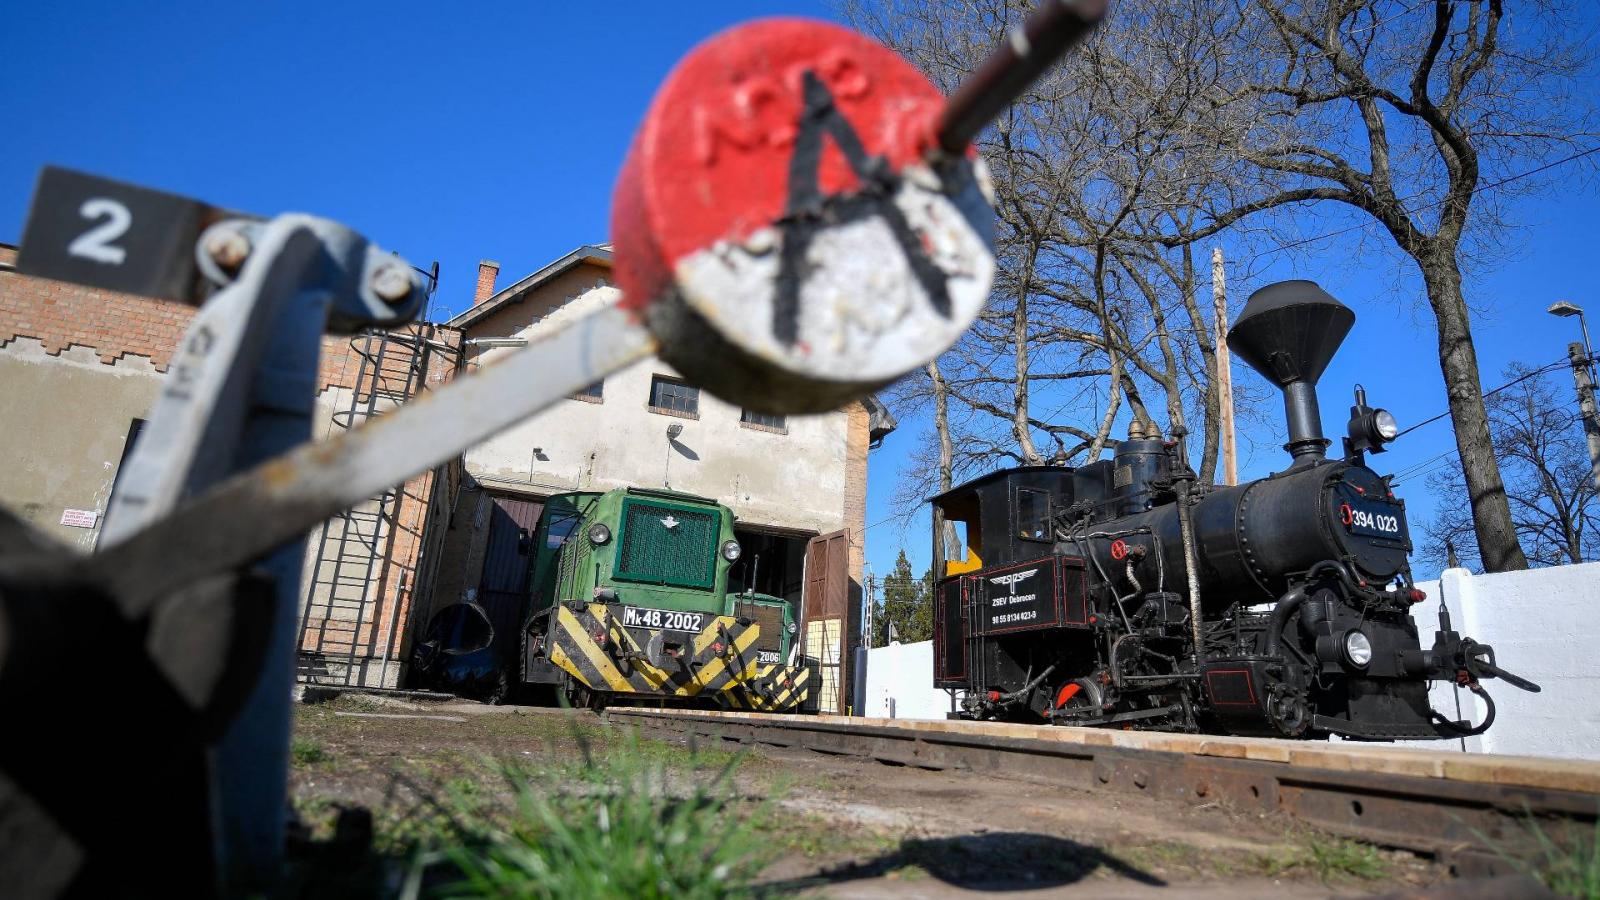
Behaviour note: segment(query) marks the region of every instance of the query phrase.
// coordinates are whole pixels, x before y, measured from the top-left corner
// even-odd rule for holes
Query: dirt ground
[[[930,772],[802,751],[705,748],[632,736],[591,712],[488,706],[464,702],[420,703],[351,695],[297,709],[292,790],[296,809],[311,835],[328,841],[338,808],[361,807],[371,811],[373,839],[380,852],[398,854],[426,839],[446,816],[440,798],[470,797],[495,790],[496,760],[513,760],[538,777],[567,778],[585,756],[620,748],[658,761],[679,778],[692,779],[731,765],[739,795],[769,811],[765,833],[773,846],[761,883],[768,894],[839,898],[963,897],[996,890],[1020,898],[1051,897],[1138,898],[1168,896],[1229,898],[1362,896],[1412,892],[1447,878],[1428,861],[1308,831],[1282,817],[1234,812],[1215,805],[1183,808],[1137,797],[1115,799],[1084,791],[959,772]]]

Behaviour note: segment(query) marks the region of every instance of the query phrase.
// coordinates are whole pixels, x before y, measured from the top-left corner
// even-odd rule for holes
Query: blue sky
[[[580,244],[607,239],[611,186],[637,121],[670,66],[699,40],[738,21],[769,14],[832,15],[822,3],[547,4],[483,5],[395,3],[151,4],[85,2],[70,4],[7,4],[0,33],[0,82],[6,93],[6,122],[0,130],[0,241],[16,243],[37,170],[48,161],[262,213],[300,209],[344,221],[420,265],[441,261],[440,307],[459,310],[469,303],[478,259],[501,260],[503,279],[519,277]],[[1351,383],[1364,383],[1373,402],[1393,410],[1404,426],[1444,410],[1430,317],[1417,278],[1370,228],[1336,238],[1314,253],[1276,257],[1252,283],[1230,285],[1238,302],[1250,288],[1285,276],[1312,278],[1358,312],[1355,330],[1323,379],[1323,412],[1329,434],[1342,434]],[[1542,312],[1555,299],[1569,298],[1600,313],[1594,266],[1600,196],[1592,179],[1579,179],[1511,204],[1519,228],[1505,243],[1496,267],[1473,274],[1468,291],[1479,309],[1475,331],[1484,379],[1491,387],[1511,360],[1541,364],[1560,358],[1577,325]],[[920,572],[929,554],[925,516],[904,531],[885,520],[897,472],[927,424],[909,415],[870,461],[868,559],[881,576],[903,544]],[[1448,423],[1442,422],[1411,434],[1378,462],[1393,471],[1430,458],[1451,447]],[[1281,436],[1251,434],[1243,478],[1282,467]],[[1418,480],[1406,494],[1414,521],[1432,514],[1433,504]],[[1306,234],[1322,233],[1359,220],[1329,216],[1307,221]],[[1282,428],[1275,404],[1268,420]],[[1237,364],[1238,379],[1256,377]]]

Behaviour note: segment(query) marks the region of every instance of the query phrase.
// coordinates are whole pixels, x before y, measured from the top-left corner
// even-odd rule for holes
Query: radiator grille
[[[626,506],[620,552],[619,575],[629,579],[676,586],[707,588],[712,586],[718,529],[718,518],[715,513],[629,501]]]
[[[759,625],[759,637],[753,646],[757,650],[778,652],[781,648],[783,629],[783,620],[782,609],[774,606],[751,603],[738,603],[735,609],[735,615],[753,620]]]

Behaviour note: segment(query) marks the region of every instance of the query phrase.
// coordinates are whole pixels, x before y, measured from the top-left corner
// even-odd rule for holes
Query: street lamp
[[[1600,413],[1597,409],[1594,393],[1594,358],[1583,310],[1572,302],[1563,300],[1548,307],[1547,312],[1560,317],[1578,316],[1583,336],[1584,361],[1581,369],[1573,359],[1573,370],[1591,461],[1592,475],[1597,487],[1600,487]]]
[[[1591,379],[1592,377],[1593,353],[1585,317],[1582,308],[1567,300],[1561,300],[1548,307],[1547,312],[1558,317],[1568,317],[1577,316],[1580,321],[1580,327],[1583,335],[1586,360],[1586,366],[1591,367]]]

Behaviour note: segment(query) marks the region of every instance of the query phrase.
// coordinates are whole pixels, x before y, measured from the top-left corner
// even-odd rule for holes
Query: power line
[[[1600,146],[1593,146],[1520,172],[1474,187],[1468,194],[1468,198],[1600,153]],[[1281,244],[1253,255],[1242,264],[1248,266],[1267,256],[1369,227],[1376,222],[1370,217],[1355,225]],[[1484,394],[1486,398],[1525,380],[1566,365],[1566,361],[1559,361],[1534,371]],[[1398,432],[1396,438],[1447,417],[1451,413],[1447,410]],[[987,376],[996,377],[991,368],[1006,353],[1003,346],[993,354],[988,362],[979,367]],[[1442,206],[1450,200],[1446,199],[1431,202],[1406,212],[1408,216],[1413,213]],[[1077,398],[1071,396],[1047,415],[1051,419]],[[898,516],[891,516],[867,526],[866,531],[885,524]],[[1163,307],[1163,315],[1169,314],[1182,305],[1182,300],[1174,302],[1170,308]],[[1400,200],[1403,204],[1422,196],[1419,191]],[[1418,472],[1407,477],[1417,477]]]
[[[1484,393],[1482,398],[1486,399],[1531,378],[1545,374],[1568,365],[1568,360],[1560,360],[1525,374],[1505,384]],[[1438,421],[1450,415],[1450,411],[1447,409],[1441,413],[1398,432],[1395,440],[1415,430]]]
[[[1477,186],[1470,191],[1468,197],[1494,190],[1552,169],[1600,153],[1600,146],[1593,146],[1518,173]],[[1281,244],[1256,253],[1240,264],[1247,267],[1267,256],[1371,227],[1377,222],[1369,217],[1358,224]],[[1005,353],[1005,347],[1001,347],[991,357],[988,363],[979,366],[980,371],[991,377],[998,377],[991,369]],[[1443,206],[1449,200],[1436,200],[1406,212],[1408,216],[1413,213]],[[1181,299],[1161,308],[1163,315],[1169,315],[1184,305]],[[1447,415],[1448,411],[1402,431],[1401,435],[1427,424],[1437,421]],[[1045,418],[1053,417],[1077,398],[1069,397]],[[1422,196],[1420,191],[1399,200],[1403,204]]]
[[[1391,482],[1395,484],[1418,479],[1448,468],[1456,463],[1451,457],[1458,454],[1458,449],[1453,448],[1412,465],[1391,476]],[[1506,383],[1483,393],[1483,398],[1486,399],[1525,381],[1551,372],[1569,365],[1568,360],[1559,360],[1528,372]],[[1450,415],[1449,409],[1443,412],[1401,431],[1396,435],[1396,439],[1424,426],[1438,421]]]
[[[1408,479],[1416,474],[1432,467],[1456,453],[1455,449],[1451,448],[1393,473],[1392,477],[1396,482]]]
[[[1468,197],[1496,189],[1554,168],[1600,153],[1600,146],[1594,146],[1546,163],[1528,170],[1510,175],[1504,178],[1475,187],[1469,192]],[[1364,221],[1344,228],[1278,245],[1255,254],[1247,262],[1252,263],[1266,256],[1370,227],[1377,221],[1368,216]],[[1446,199],[1431,202],[1411,210],[1405,210],[1408,217],[1413,213],[1443,206],[1450,200]],[[1417,192],[1398,201],[1403,204],[1420,197],[1423,193]]]

